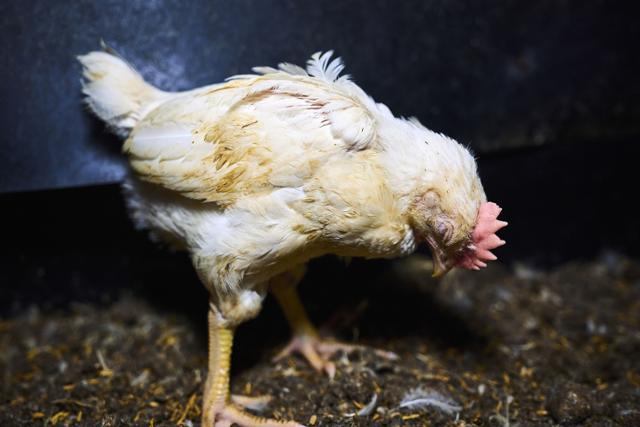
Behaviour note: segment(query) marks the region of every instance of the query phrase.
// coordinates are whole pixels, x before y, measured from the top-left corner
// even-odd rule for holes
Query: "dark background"
[[[98,48],[101,38],[137,67],[148,80],[166,90],[181,90],[215,82],[258,65],[273,65],[281,61],[303,64],[314,51],[332,49],[345,60],[348,74],[378,101],[386,103],[396,115],[416,116],[427,126],[473,147],[488,196],[504,207],[504,216],[512,225],[502,233],[509,244],[498,253],[506,263],[525,262],[545,268],[565,261],[595,257],[608,249],[638,256],[640,225],[634,207],[638,193],[637,165],[640,154],[639,60],[637,52],[639,7],[632,2],[578,1],[360,1],[140,1],[6,1],[0,3],[0,109],[2,124],[0,160],[0,201],[3,221],[0,269],[0,312],[15,311],[36,300],[56,307],[71,298],[98,300],[115,289],[142,288],[176,297],[176,283],[197,282],[185,256],[159,250],[128,223],[117,183],[126,171],[117,139],[83,109],[80,94],[80,68],[74,56]],[[387,269],[387,262],[356,263],[347,272],[335,261],[324,260],[311,269],[344,283]],[[179,289],[191,288],[206,300],[205,292],[190,284]]]

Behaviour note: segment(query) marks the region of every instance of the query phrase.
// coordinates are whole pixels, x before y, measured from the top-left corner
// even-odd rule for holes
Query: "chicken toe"
[[[308,317],[296,291],[295,285],[286,282],[286,277],[281,276],[272,282],[271,289],[283,311],[293,332],[293,337],[289,344],[275,357],[274,361],[280,360],[294,353],[300,353],[316,371],[324,372],[332,379],[335,375],[336,370],[335,365],[330,359],[337,352],[349,353],[362,348],[362,346],[342,343],[329,339],[322,339]],[[375,350],[376,354],[381,357],[394,360],[398,357],[392,352],[380,350]]]
[[[336,370],[335,365],[330,359],[336,352],[341,352],[349,353],[359,348],[359,346],[341,343],[330,340],[325,341],[316,335],[295,335],[290,342],[273,360],[278,361],[295,353],[302,355],[317,372],[325,372],[332,380],[335,375]]]
[[[282,421],[259,417],[246,412],[236,407],[233,403],[229,403],[203,416],[203,427],[229,427],[233,425],[241,427],[305,427],[298,423],[290,421]]]
[[[258,412],[262,411],[268,406],[272,399],[272,396],[268,395],[255,396],[235,395],[231,395],[231,400],[234,404],[243,408]]]

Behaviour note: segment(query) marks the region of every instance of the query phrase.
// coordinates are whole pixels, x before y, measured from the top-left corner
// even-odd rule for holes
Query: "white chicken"
[[[316,369],[334,374],[331,353],[345,346],[322,341],[306,316],[295,290],[309,260],[327,253],[350,257],[387,258],[408,255],[421,243],[429,244],[434,258],[434,276],[440,276],[455,266],[478,269],[496,257],[489,251],[505,243],[494,234],[507,223],[496,220],[501,208],[486,200],[473,157],[467,149],[446,136],[429,130],[414,119],[395,118],[386,106],[375,102],[347,76],[339,76],[344,67],[340,59],[331,59],[331,52],[313,54],[306,69],[284,62],[279,68],[257,67],[254,74],[230,77],[226,82],[174,94],[153,88],[129,65],[111,52],[92,52],[79,58],[84,68],[83,90],[89,108],[125,141],[124,145],[133,173],[126,185],[129,210],[136,224],[151,231],[153,236],[188,251],[199,276],[210,293],[209,332],[209,369],[203,399],[203,425],[220,427],[235,424],[246,427],[295,426],[299,424],[255,417],[240,408],[249,400],[229,395],[229,367],[234,328],[257,315],[267,291],[274,292],[291,325],[294,338],[283,354],[300,351]]]

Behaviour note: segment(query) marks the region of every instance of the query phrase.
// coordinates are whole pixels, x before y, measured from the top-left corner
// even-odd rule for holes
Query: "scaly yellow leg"
[[[296,286],[290,283],[285,275],[275,277],[271,282],[271,290],[281,307],[294,335],[304,335],[315,338],[319,337],[318,333],[315,327],[311,322],[301,302],[297,292]]]
[[[258,417],[243,411],[233,402],[239,399],[232,399],[229,392],[230,361],[233,342],[234,330],[220,324],[216,313],[212,307],[209,312],[208,318],[209,342],[208,374],[205,386],[203,401],[202,423],[203,427],[229,427],[233,424],[243,427],[304,427],[294,422],[285,422]]]

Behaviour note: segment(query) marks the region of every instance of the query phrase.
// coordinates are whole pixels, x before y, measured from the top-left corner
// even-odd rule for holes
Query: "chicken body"
[[[374,258],[403,256],[412,253],[419,243],[429,243],[442,272],[456,265],[478,268],[493,255],[479,256],[475,244],[484,239],[483,251],[495,247],[495,213],[489,231],[479,237],[477,220],[486,200],[471,153],[455,141],[429,130],[416,121],[395,118],[386,106],[375,102],[346,76],[338,77],[343,67],[339,58],[330,62],[331,53],[313,55],[306,70],[290,64],[281,64],[279,69],[255,68],[256,74],[232,77],[227,82],[180,93],[166,93],[151,87],[121,59],[104,52],[93,52],[80,58],[86,79],[84,90],[90,108],[119,134],[126,137],[124,152],[128,155],[133,173],[126,186],[128,203],[134,221],[160,239],[188,251],[201,280],[210,292],[214,331],[229,330],[257,314],[271,282],[282,279],[294,285],[301,279],[306,261],[325,254]],[[227,421],[245,425],[258,424],[213,414],[208,423]],[[224,413],[221,404],[211,412]]]

